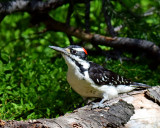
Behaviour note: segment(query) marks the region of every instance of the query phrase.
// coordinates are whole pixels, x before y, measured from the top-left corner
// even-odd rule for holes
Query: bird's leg
[[[96,99],[94,98],[82,97],[85,103],[85,104],[89,105],[91,103]]]
[[[107,105],[102,104],[107,100],[108,100],[108,97],[104,97],[99,103],[96,103],[92,102],[93,106],[92,105],[92,109],[98,108],[102,108],[107,107],[109,106]]]

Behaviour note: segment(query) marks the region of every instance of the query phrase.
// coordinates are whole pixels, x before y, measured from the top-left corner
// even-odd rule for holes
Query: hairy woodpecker
[[[110,99],[114,97],[117,97],[119,93],[123,93],[131,91],[137,88],[149,88],[150,86],[141,83],[133,82],[132,81],[113,72],[95,63],[88,61],[87,60],[87,51],[82,47],[75,45],[70,45],[70,46],[66,48],[62,48],[54,46],[48,46],[51,48],[55,50],[60,52],[65,60],[65,61],[68,66],[67,78],[68,82],[73,89],[74,90],[80,95],[84,98],[94,97],[95,98],[102,98],[102,100],[98,103],[100,104],[95,104],[94,103],[93,108],[100,107],[104,107],[103,102]]]

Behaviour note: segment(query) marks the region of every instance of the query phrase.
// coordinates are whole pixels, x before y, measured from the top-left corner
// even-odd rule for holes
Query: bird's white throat
[[[88,62],[85,60],[78,58],[80,57],[75,56],[71,58],[69,56],[62,54],[63,58],[64,58],[66,63],[68,66],[68,68],[76,68],[77,67],[76,62],[81,65],[83,65],[81,66],[85,69],[88,69],[90,66],[89,62]]]

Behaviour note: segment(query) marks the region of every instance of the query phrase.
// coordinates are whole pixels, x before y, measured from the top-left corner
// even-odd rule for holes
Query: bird
[[[86,49],[80,46],[76,45],[70,45],[69,47],[63,48],[55,46],[48,46],[51,48],[61,53],[68,67],[67,76],[67,80],[70,85],[75,92],[76,92],[85,99],[90,98],[101,98],[101,100],[98,104],[94,103],[93,104],[92,108],[101,108],[105,107],[104,102],[113,98],[118,97],[118,94],[122,93],[126,93],[136,89],[143,89],[150,88],[150,86],[145,84],[134,82],[131,81],[131,80],[117,74],[110,70],[105,68],[102,66],[91,61],[88,61],[87,58],[88,54]]]

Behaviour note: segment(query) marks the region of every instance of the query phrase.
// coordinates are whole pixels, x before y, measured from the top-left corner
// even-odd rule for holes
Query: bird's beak
[[[66,54],[67,54],[67,50],[66,52],[65,48],[63,48],[55,46],[48,46],[51,48],[61,53]]]

